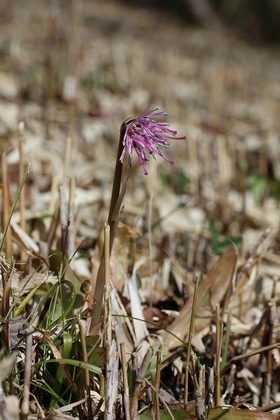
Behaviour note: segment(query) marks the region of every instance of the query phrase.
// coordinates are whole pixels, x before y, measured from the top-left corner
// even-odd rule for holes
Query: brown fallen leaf
[[[165,328],[169,325],[170,325],[174,318],[174,317],[164,312],[158,308],[154,307],[149,307],[147,306],[143,308],[143,312],[145,320],[147,323],[147,327],[149,331],[155,331],[159,329],[160,328]]]
[[[197,333],[203,329],[212,320],[211,308],[216,304],[221,302],[226,295],[235,274],[238,254],[235,248],[230,248],[221,256],[214,263],[206,275],[199,288],[195,314],[196,314],[194,331]],[[178,316],[171,325],[169,325],[168,329],[161,332],[164,345],[170,350],[180,346],[187,335],[189,331],[192,303],[193,305],[191,298],[182,308]]]
[[[252,410],[247,410],[228,407],[220,408],[222,407],[210,408],[207,416],[208,420],[279,420],[279,416],[269,413],[265,413],[261,411],[256,409]],[[182,409],[175,406],[170,408],[170,411],[174,419],[179,420],[197,420],[195,413],[194,402],[189,402],[187,410]],[[153,418],[151,410],[147,410],[139,416],[141,420],[149,420]],[[163,420],[171,418],[170,413],[165,409],[160,411],[160,418]]]

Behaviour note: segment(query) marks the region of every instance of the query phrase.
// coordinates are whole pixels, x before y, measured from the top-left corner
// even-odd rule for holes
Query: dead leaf
[[[0,382],[2,382],[9,376],[13,369],[16,363],[17,358],[17,354],[14,352],[0,361]]]
[[[215,262],[206,275],[199,288],[196,306],[195,332],[197,333],[211,321],[209,309],[209,304],[213,306],[218,303],[220,303],[225,296],[231,284],[235,272],[238,254],[235,248],[230,248],[220,257]],[[192,300],[188,300],[173,323],[168,328],[168,330],[162,332],[163,344],[170,350],[181,345],[189,331],[189,325],[191,316]]]

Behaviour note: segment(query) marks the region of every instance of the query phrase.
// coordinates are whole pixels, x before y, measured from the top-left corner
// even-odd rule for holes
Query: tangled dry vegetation
[[[113,1],[57,1],[14,0],[1,5],[0,64],[1,208],[1,394],[0,417],[5,419],[30,418],[132,419],[199,418],[276,418],[279,404],[279,283],[280,265],[279,206],[280,188],[279,95],[280,53],[267,47],[253,47],[227,33],[217,33],[185,26],[164,13],[128,7]],[[127,186],[118,215],[119,221],[109,262],[107,219],[120,127],[124,119],[142,112],[152,104],[169,111],[169,125],[188,137],[186,142],[173,142],[168,151],[176,163],[172,167],[159,159],[148,163],[148,175],[144,176],[136,158],[130,168],[124,163],[123,185]],[[95,290],[98,269],[103,260],[105,288]],[[97,295],[105,299],[99,307]]]

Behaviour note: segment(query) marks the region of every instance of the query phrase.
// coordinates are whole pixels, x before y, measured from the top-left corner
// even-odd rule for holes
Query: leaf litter
[[[3,418],[18,418],[22,408],[15,404],[16,412],[10,415],[9,398],[16,396],[20,401],[30,356],[33,368],[30,378],[27,417],[66,418],[97,418],[104,413],[106,418],[122,418],[124,413],[149,419],[157,405],[169,404],[173,417],[196,415],[191,402],[201,396],[210,418],[220,415],[215,405],[231,406],[226,416],[264,418],[273,417],[263,411],[278,409],[279,389],[277,378],[279,367],[279,178],[280,174],[279,123],[279,54],[270,47],[257,48],[231,36],[185,26],[162,13],[113,2],[79,1],[70,5],[53,0],[39,6],[30,0],[24,4],[14,1],[2,27],[0,41],[0,126],[2,161],[2,233],[24,169],[30,164],[30,172],[15,209],[1,254],[2,363],[8,364],[13,350],[17,352],[17,367],[8,380],[1,377],[6,396],[0,413]],[[93,293],[104,242],[103,227],[107,217],[120,125],[125,118],[140,114],[152,104],[169,110],[168,122],[187,137],[187,142],[173,142],[170,151],[174,166],[150,159],[147,165],[149,174],[145,178],[135,158],[130,167],[124,162],[124,178],[129,177],[110,261],[111,304],[101,308],[111,313],[111,325],[102,324],[97,335],[91,335],[90,315],[95,303]],[[125,379],[120,367],[126,367],[129,377],[127,407],[122,401]],[[31,353],[26,357],[27,335],[32,334]],[[112,327],[115,340],[106,343],[105,336]],[[156,392],[156,372],[161,372],[160,392]],[[186,360],[188,360],[189,393],[186,397]],[[213,370],[215,375],[215,390],[208,381]],[[198,295],[194,301],[195,278],[199,281]],[[80,361],[82,368],[71,366],[70,359]],[[102,375],[93,365],[101,359]],[[187,349],[191,329],[193,347]],[[120,356],[122,342],[125,346],[125,357]],[[193,306],[195,325],[190,325]],[[23,119],[24,130],[17,129]],[[237,410],[250,407],[256,411]]]

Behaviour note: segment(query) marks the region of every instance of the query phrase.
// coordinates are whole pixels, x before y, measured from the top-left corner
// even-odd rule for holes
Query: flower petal
[[[149,153],[155,159],[157,154],[158,155],[173,166],[174,161],[169,159],[165,156],[162,153],[158,146],[162,146],[167,147],[169,144],[169,140],[184,140],[186,136],[176,137],[177,131],[170,129],[167,123],[162,121],[158,122],[155,121],[151,118],[169,115],[164,111],[159,111],[156,107],[152,106],[139,116],[125,120],[122,127],[124,131],[123,138],[123,150],[119,160],[123,163],[126,153],[128,156],[129,164],[131,164],[131,156],[134,149],[142,166],[145,175],[148,174],[146,163],[148,161],[145,152]]]

